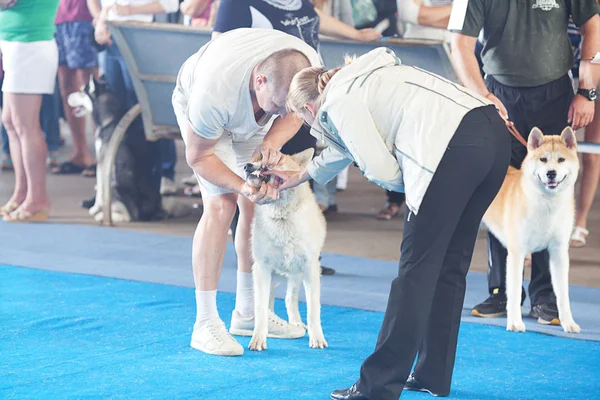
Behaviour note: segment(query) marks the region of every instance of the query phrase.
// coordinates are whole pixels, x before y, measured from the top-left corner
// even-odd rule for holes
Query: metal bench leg
[[[102,223],[104,225],[113,226],[111,206],[112,204],[112,191],[111,180],[117,152],[127,130],[136,117],[141,113],[141,106],[137,103],[124,115],[118,123],[110,139],[103,157],[101,172],[103,178],[102,183],[103,186],[102,191],[103,196],[102,203],[103,218]]]

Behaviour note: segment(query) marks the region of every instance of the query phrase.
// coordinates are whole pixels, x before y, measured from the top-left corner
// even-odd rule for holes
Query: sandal
[[[11,213],[17,209],[20,205],[15,202],[9,202],[0,208],[0,217],[2,217]]]
[[[0,170],[5,171],[11,171],[14,169],[11,157],[7,154],[3,154],[0,163]]]
[[[393,203],[388,203],[385,208],[384,208],[377,214],[376,218],[379,220],[391,220],[391,219],[400,215],[400,205]]]
[[[7,214],[2,217],[5,222],[46,222],[48,219],[48,210],[41,210],[35,213],[32,213],[28,211],[19,208],[11,213]]]
[[[84,166],[78,165],[70,161],[69,161],[59,164],[59,165],[52,169],[52,173],[55,174],[63,175],[70,174],[80,174],[85,168]]]
[[[58,153],[56,152],[50,152],[48,153],[47,162],[47,166],[51,168],[52,169],[56,168],[60,166],[60,164],[58,160]]]
[[[90,178],[95,178],[96,176],[96,169],[97,165],[96,164],[92,164],[84,169],[81,173],[82,176]]]
[[[570,247],[576,248],[580,248],[585,246],[586,244],[586,238],[589,234],[588,230],[582,227],[578,226],[576,226],[573,231],[570,240]]]

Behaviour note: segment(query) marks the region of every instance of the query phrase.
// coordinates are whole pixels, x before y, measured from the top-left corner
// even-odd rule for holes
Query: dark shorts
[[[94,29],[93,24],[89,21],[74,21],[57,24],[55,37],[58,48],[60,66],[65,66],[71,69],[75,69],[94,68],[98,67],[98,53],[91,43],[90,38]]]

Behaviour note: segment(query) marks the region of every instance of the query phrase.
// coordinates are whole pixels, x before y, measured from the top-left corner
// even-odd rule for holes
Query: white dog
[[[506,287],[507,301],[507,331],[525,331],[521,313],[521,292],[524,260],[527,254],[547,249],[550,257],[550,270],[553,289],[556,296],[558,312],[560,321],[551,321],[552,324],[561,324],[565,332],[576,333],[580,332],[580,328],[573,319],[570,306],[568,282],[569,266],[569,241],[574,221],[575,208],[574,189],[579,169],[576,138],[571,128],[567,126],[560,136],[546,136],[537,128],[533,128],[529,136],[528,145],[528,152],[520,170],[510,167],[502,187],[483,218],[483,222],[508,250]]]
[[[268,312],[273,303],[274,278],[280,277],[287,278],[287,289],[285,301],[289,322],[303,326],[298,307],[298,296],[303,282],[307,304],[307,317],[310,348],[326,348],[327,344],[321,327],[320,308],[320,276],[321,272],[319,257],[326,235],[326,221],[307,182],[294,188],[282,191],[278,200],[270,204],[255,207],[255,214],[252,227],[252,242],[255,309],[255,327],[248,349],[261,351],[267,349]],[[310,162],[314,153],[313,148],[291,156],[285,156],[280,170],[299,171]],[[247,180],[257,187],[262,179],[272,183],[276,178],[272,176],[260,176],[260,163],[246,165]]]

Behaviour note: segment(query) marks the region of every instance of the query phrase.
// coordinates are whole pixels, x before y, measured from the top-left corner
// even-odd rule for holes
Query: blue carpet
[[[193,284],[191,261],[192,238],[126,231],[119,229],[80,225],[58,224],[9,224],[0,222],[0,264],[14,265],[65,272],[79,273],[146,282],[167,284],[192,288]],[[387,303],[390,283],[397,273],[397,263],[324,253],[322,263],[337,270],[335,275],[322,277],[322,304],[349,307],[372,311],[384,311]],[[582,332],[576,335],[564,333],[561,327],[541,325],[531,318],[524,318],[527,330],[575,339],[600,341],[600,288],[581,287],[572,285],[570,289],[571,304],[575,321],[582,327]],[[471,308],[487,296],[487,283],[485,274],[469,272],[463,314],[463,321],[500,326],[505,326],[506,318],[490,319],[475,318],[470,315]],[[236,292],[236,259],[233,247],[229,242],[218,290],[230,293]],[[276,293],[281,299],[284,295],[284,287],[280,286]],[[523,310],[529,313],[529,300],[527,300]],[[31,237],[35,237],[35,248],[32,248]]]
[[[372,351],[382,319],[381,313],[325,305],[322,312],[324,331],[330,347],[324,350],[309,349],[307,337],[296,340],[269,340],[266,353],[247,352],[242,357],[226,358],[209,356],[188,347],[195,310],[193,289],[187,288],[0,265],[0,399],[70,399],[93,398],[129,399],[165,398],[238,399],[327,399],[331,389],[345,387],[354,382],[362,360]],[[516,334],[506,332],[503,328],[463,322],[451,398],[462,399],[592,399],[600,394],[600,342],[571,340],[533,333]],[[233,294],[220,293],[218,299],[221,316],[227,321],[234,304]],[[406,392],[401,398],[428,399],[428,395]],[[276,311],[283,316],[283,301],[276,301]],[[247,347],[248,337],[239,340]],[[304,304],[300,306],[304,318]]]

